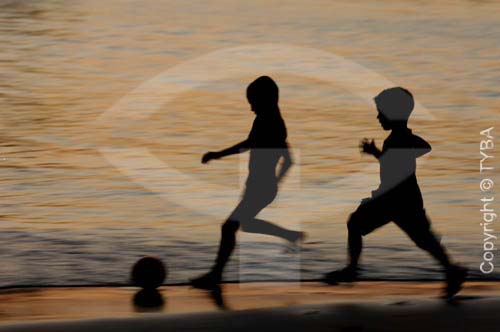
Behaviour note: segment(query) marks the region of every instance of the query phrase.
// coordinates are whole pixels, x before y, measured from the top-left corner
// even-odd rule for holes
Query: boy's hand
[[[369,139],[365,138],[360,142],[359,148],[360,147],[360,152],[376,156],[380,153],[379,149],[377,148],[373,139],[370,141]]]
[[[213,159],[217,159],[219,158],[219,154],[216,152],[208,152],[203,155],[202,160],[201,160],[203,164],[205,164],[209,162],[209,161]]]
[[[371,201],[373,199],[370,197],[366,197],[368,198],[364,198],[362,199],[360,204],[365,204]]]

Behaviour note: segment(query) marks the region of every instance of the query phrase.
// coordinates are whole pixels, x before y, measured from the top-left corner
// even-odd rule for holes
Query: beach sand
[[[458,297],[452,302],[440,298],[442,282],[424,282],[364,281],[349,285],[329,286],[314,282],[290,283],[261,283],[227,284],[223,286],[226,310],[220,309],[206,291],[192,289],[188,286],[165,286],[160,289],[165,301],[163,308],[154,310],[139,309],[133,305],[132,298],[138,289],[127,287],[92,287],[8,289],[0,292],[0,331],[33,331],[37,332],[80,331],[205,331],[216,330],[239,331],[341,331],[345,332],[378,331],[500,331],[500,282],[468,282]]]

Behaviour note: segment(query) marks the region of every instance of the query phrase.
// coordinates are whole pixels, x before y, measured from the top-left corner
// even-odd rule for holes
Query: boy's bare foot
[[[336,270],[329,273],[325,274],[324,278],[324,282],[331,285],[335,285],[339,283],[340,282],[352,282],[357,280],[358,274],[358,270],[355,268],[348,266],[340,270]]]
[[[209,290],[213,291],[219,289],[219,285],[221,282],[221,276],[220,276],[212,271],[208,273],[197,278],[193,279],[190,280],[191,284],[191,286],[195,288]]]
[[[449,299],[453,298],[461,289],[463,284],[465,281],[468,273],[468,269],[458,266],[452,266],[447,272],[447,285],[445,289],[445,297]]]
[[[307,236],[307,233],[302,231],[297,231],[295,235],[290,241],[292,243],[296,245],[299,245],[304,242]]]
[[[292,253],[296,252],[300,250],[300,245],[304,243],[308,233],[300,231],[296,231],[294,235],[288,239],[288,243],[285,246],[284,254],[285,253]]]

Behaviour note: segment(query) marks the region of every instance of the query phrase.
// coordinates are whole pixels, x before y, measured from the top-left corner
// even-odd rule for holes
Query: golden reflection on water
[[[466,243],[479,239],[477,205],[478,149],[479,131],[493,125],[498,114],[499,50],[495,45],[500,29],[497,16],[500,6],[493,2],[449,1],[439,3],[406,1],[397,3],[339,2],[316,1],[305,4],[297,0],[278,5],[266,2],[218,1],[209,6],[193,2],[177,2],[87,1],[64,2],[2,1],[0,5],[0,41],[7,46],[0,52],[1,152],[2,215],[2,229],[33,229],[115,227],[168,227],[176,237],[198,237],[218,231],[217,220],[188,211],[136,184],[107,162],[97,150],[101,146],[146,147],[161,160],[199,181],[200,191],[208,183],[234,188],[235,201],[239,194],[240,158],[234,157],[205,166],[198,162],[203,152],[224,147],[246,137],[253,118],[244,96],[245,85],[260,74],[271,74],[281,87],[281,106],[289,131],[289,141],[300,154],[301,183],[305,187],[331,190],[331,195],[342,197],[332,205],[329,198],[311,203],[311,210],[302,211],[302,226],[310,231],[312,237],[343,238],[346,215],[378,182],[375,168],[370,182],[335,188],[338,179],[363,170],[375,161],[360,156],[357,146],[362,137],[374,137],[380,145],[386,134],[378,126],[373,107],[335,84],[279,73],[263,73],[221,81],[181,94],[159,112],[119,134],[111,136],[94,121],[115,102],[144,81],[179,63],[221,48],[265,42],[307,46],[338,54],[358,63],[409,89],[436,117],[434,121],[414,120],[411,127],[433,145],[433,152],[418,171],[428,210],[437,228],[450,237]],[[289,215],[294,207],[285,204],[270,211],[272,216]],[[332,211],[330,217],[313,218],[315,206]]]

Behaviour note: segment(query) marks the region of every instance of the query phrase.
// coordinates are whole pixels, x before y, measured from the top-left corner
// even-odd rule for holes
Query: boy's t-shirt
[[[267,148],[283,148],[286,144],[287,132],[285,124],[280,114],[277,112],[269,115],[257,115],[253,123],[248,139],[252,149]]]
[[[380,165],[380,187],[372,193],[372,197],[385,196],[390,196],[402,201],[422,200],[420,191],[416,177],[416,159],[430,151],[431,147],[425,140],[418,136],[413,134],[411,130],[407,129],[395,131],[394,129],[384,142],[383,146],[382,153],[379,159]]]
[[[276,166],[282,154],[283,150],[287,148],[287,132],[285,124],[279,112],[265,115],[257,115],[253,123],[248,139],[250,146],[249,177],[247,181],[247,186],[250,182],[256,185],[265,185],[267,180],[272,182],[276,180]]]

